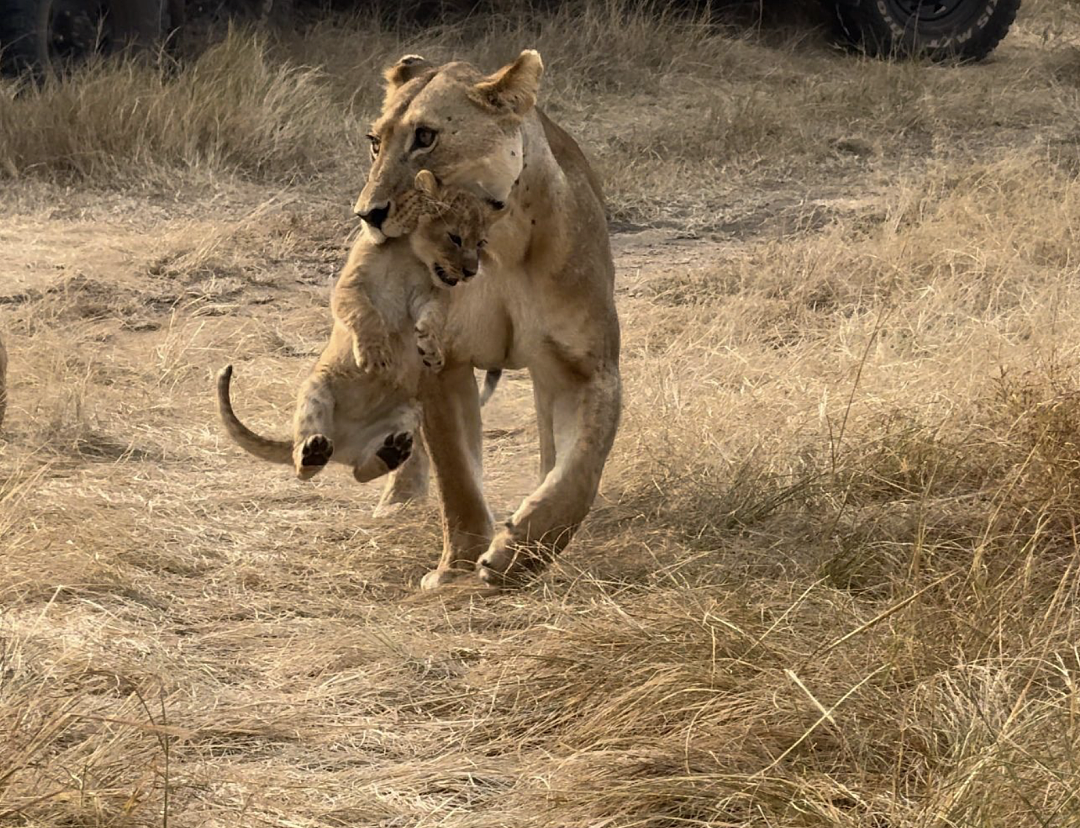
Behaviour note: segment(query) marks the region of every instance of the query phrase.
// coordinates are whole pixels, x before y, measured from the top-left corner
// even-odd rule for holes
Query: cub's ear
[[[388,98],[401,86],[434,67],[425,57],[417,55],[406,55],[399,59],[396,63],[385,70],[383,75],[387,86],[386,93]]]
[[[523,51],[516,60],[474,86],[472,90],[472,97],[482,105],[505,113],[523,116],[535,105],[543,69],[543,65],[539,52],[530,49]]]
[[[438,198],[440,189],[437,179],[433,173],[427,170],[422,170],[416,174],[414,182],[415,188],[432,198]]]

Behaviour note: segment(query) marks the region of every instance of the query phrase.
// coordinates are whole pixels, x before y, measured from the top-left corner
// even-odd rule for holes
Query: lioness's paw
[[[431,590],[451,584],[461,584],[471,582],[476,582],[476,573],[470,570],[452,569],[437,569],[429,572],[422,578],[420,586],[422,590]]]
[[[407,432],[388,435],[382,446],[376,451],[376,455],[384,462],[389,470],[394,470],[407,460],[411,454],[413,445],[413,439],[411,434]]]
[[[436,372],[442,369],[444,362],[444,357],[441,346],[436,336],[425,328],[418,327],[416,331],[418,350],[424,365],[428,368]]]
[[[307,438],[300,448],[297,472],[302,479],[308,479],[322,469],[329,461],[333,453],[333,445],[331,440],[324,435],[316,434]]]
[[[488,549],[478,560],[476,570],[480,579],[491,586],[506,587],[520,586],[532,575],[541,570],[552,555],[536,544],[515,542],[511,531],[507,528],[493,539]]]

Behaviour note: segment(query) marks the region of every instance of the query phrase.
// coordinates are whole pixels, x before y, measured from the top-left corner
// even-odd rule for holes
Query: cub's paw
[[[444,364],[444,355],[437,337],[427,329],[418,327],[416,331],[418,351],[425,366],[433,371],[437,372],[441,370]]]
[[[376,451],[376,455],[386,464],[388,470],[392,471],[406,461],[411,454],[413,443],[413,437],[408,431],[389,435],[385,440],[382,446]]]
[[[353,347],[354,359],[358,368],[367,373],[380,373],[389,372],[393,364],[393,353],[387,338],[383,336],[354,336]]]
[[[308,479],[322,469],[329,461],[333,453],[333,445],[331,440],[323,435],[317,434],[309,437],[304,441],[300,448],[297,471],[299,476],[304,479]]]

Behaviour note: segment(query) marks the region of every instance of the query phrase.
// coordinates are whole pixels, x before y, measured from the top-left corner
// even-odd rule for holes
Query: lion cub
[[[356,243],[332,293],[331,307],[334,323],[331,336],[315,367],[299,391],[292,442],[265,438],[251,431],[236,416],[230,403],[231,364],[220,372],[217,379],[218,410],[229,436],[241,447],[261,460],[294,465],[299,479],[310,479],[331,460],[352,466],[355,479],[365,483],[394,469],[410,456],[414,431],[419,423],[417,393],[422,369],[441,370],[444,358],[441,341],[448,289],[477,275],[488,228],[503,212],[464,190],[442,187],[428,170],[416,175],[416,188],[403,197],[390,223],[400,228],[400,236],[378,245]]]

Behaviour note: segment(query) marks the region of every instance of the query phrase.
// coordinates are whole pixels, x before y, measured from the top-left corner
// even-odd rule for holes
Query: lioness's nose
[[[389,214],[389,203],[371,207],[365,211],[356,213],[359,217],[375,229],[379,229]]]

